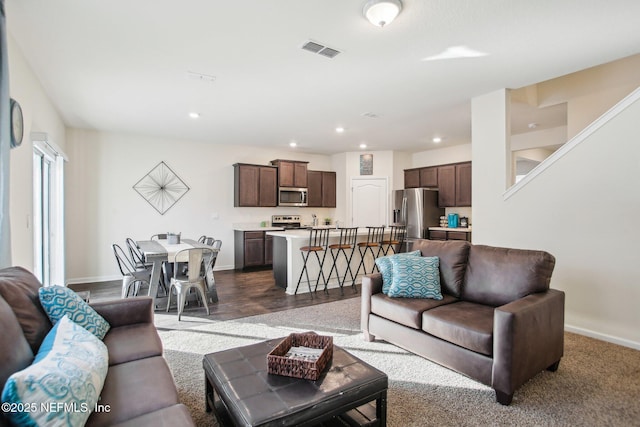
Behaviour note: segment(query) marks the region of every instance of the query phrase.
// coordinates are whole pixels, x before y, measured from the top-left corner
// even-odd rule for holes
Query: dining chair
[[[206,278],[211,268],[211,264],[215,254],[213,249],[209,248],[191,248],[178,251],[175,255],[173,259],[174,264],[187,260],[188,268],[185,276],[178,269],[174,269],[173,277],[171,278],[166,311],[168,312],[170,307],[172,293],[172,289],[176,289],[177,301],[178,319],[180,322],[184,307],[188,291],[192,288],[196,288],[199,292],[206,309],[207,315],[210,313],[208,303]]]
[[[113,244],[112,247],[118,266],[123,277],[122,280],[122,298],[126,298],[129,294],[130,289],[133,285],[133,296],[138,296],[140,285],[145,283],[149,286],[151,275],[151,269],[138,269],[132,260],[128,258],[126,252],[117,244]]]
[[[167,239],[167,235],[166,233],[163,233],[159,234],[155,234],[151,236],[150,240],[165,240]]]
[[[138,247],[135,241],[131,238],[126,238],[125,242],[130,254],[130,260],[132,260],[136,268],[140,268],[142,269],[147,268],[151,268],[153,264],[144,260],[144,256]]]

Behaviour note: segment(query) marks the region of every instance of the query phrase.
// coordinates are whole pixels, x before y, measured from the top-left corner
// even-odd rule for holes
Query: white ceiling
[[[373,27],[362,15],[363,0],[5,0],[9,30],[68,126],[223,144],[286,147],[292,139],[298,142],[298,151],[332,153],[357,150],[364,141],[370,150],[420,151],[434,147],[432,136],[444,136],[445,140],[436,147],[470,142],[470,98],[502,88],[519,88],[640,52],[639,0],[403,0],[403,12],[386,28]],[[484,57],[423,61],[456,45],[487,53]],[[343,52],[331,59],[300,49],[309,39]],[[215,76],[213,83],[188,78],[188,71]],[[192,110],[202,114],[199,119],[188,118]],[[342,135],[334,131],[336,125],[347,128]],[[378,118],[365,117],[363,113],[374,113]]]

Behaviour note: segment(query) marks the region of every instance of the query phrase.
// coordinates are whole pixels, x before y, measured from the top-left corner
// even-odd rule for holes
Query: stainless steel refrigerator
[[[393,222],[406,225],[407,234],[407,238],[428,238],[428,228],[438,226],[440,222],[440,216],[444,215],[444,209],[438,207],[438,190],[429,188],[417,188],[413,189],[398,190],[394,191],[393,206]]]

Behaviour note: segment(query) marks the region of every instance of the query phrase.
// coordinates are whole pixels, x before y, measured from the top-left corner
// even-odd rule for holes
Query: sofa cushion
[[[48,426],[52,425],[83,426],[98,401],[108,369],[107,350],[105,345],[96,337],[64,316],[52,329],[45,339],[33,364],[23,370],[16,372],[7,380],[2,395],[2,401],[22,406],[23,410],[7,413],[13,425]]]
[[[38,290],[41,286],[39,280],[29,271],[21,267],[11,267],[0,270],[0,293],[12,309],[34,354],[37,352],[43,340],[52,327],[51,323],[44,311],[40,303],[38,295]]]
[[[542,251],[514,249],[477,245],[473,245],[469,253],[469,260],[461,299],[487,305],[500,306],[516,300],[533,293],[547,291],[555,263],[555,258],[549,253]]]
[[[410,256],[417,257],[421,255],[420,250],[410,252],[402,253],[386,256],[376,258],[375,263],[378,269],[382,276],[382,293],[388,294],[389,289],[391,286],[393,279],[393,269],[392,260],[396,257],[403,257]]]
[[[418,329],[422,329],[422,313],[435,307],[456,302],[457,299],[449,295],[443,295],[443,300],[425,299],[401,298],[392,298],[381,293],[378,293],[371,296],[371,313],[411,328]]]
[[[25,337],[22,329],[12,309],[2,297],[0,297],[0,350],[0,384],[0,390],[4,387],[6,381],[10,375],[27,367],[32,363],[34,356],[30,346]]]
[[[413,249],[420,249],[422,256],[438,256],[440,265],[440,279],[442,292],[453,296],[459,298],[461,294],[468,259],[470,243],[465,241],[439,241],[422,239],[414,241]]]
[[[109,354],[109,364],[114,365],[144,358],[162,355],[162,343],[154,325],[150,323],[140,323],[136,324],[111,328],[104,338],[103,341],[107,347]]]
[[[99,339],[103,339],[110,327],[109,323],[103,318],[88,304],[84,301],[71,289],[61,286],[52,286],[48,287],[41,287],[38,291],[40,302],[51,322],[55,324],[66,315],[74,322],[93,334]]]
[[[176,387],[171,373],[165,359],[159,356],[119,364],[114,366],[110,366],[107,374],[99,403],[111,409],[110,411],[94,411],[87,422],[86,426],[109,426],[135,418],[179,403]]]
[[[151,426],[189,426],[194,424],[190,413],[186,406],[182,404],[177,404],[146,414],[142,415],[120,423],[115,424],[111,427],[128,427]]]
[[[389,297],[422,298],[429,298],[438,300],[442,299],[440,287],[439,261],[438,257],[399,257],[392,259],[393,271],[393,277],[391,286],[388,293]]]
[[[493,323],[494,307],[463,301],[438,307],[422,313],[422,330],[432,335],[473,351],[490,356],[493,354]]]

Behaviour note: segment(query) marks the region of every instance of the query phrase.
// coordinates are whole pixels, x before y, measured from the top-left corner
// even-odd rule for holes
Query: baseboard
[[[70,285],[91,283],[95,283],[120,280],[122,279],[122,275],[110,275],[108,276],[97,276],[87,277],[71,278],[66,280],[65,283],[66,286]],[[216,266],[213,271],[233,270],[235,266],[231,265],[221,266]]]
[[[640,350],[640,343],[614,336],[597,332],[590,330],[570,325],[565,324],[565,331],[574,333],[586,336],[600,340],[627,347],[637,350]]]

